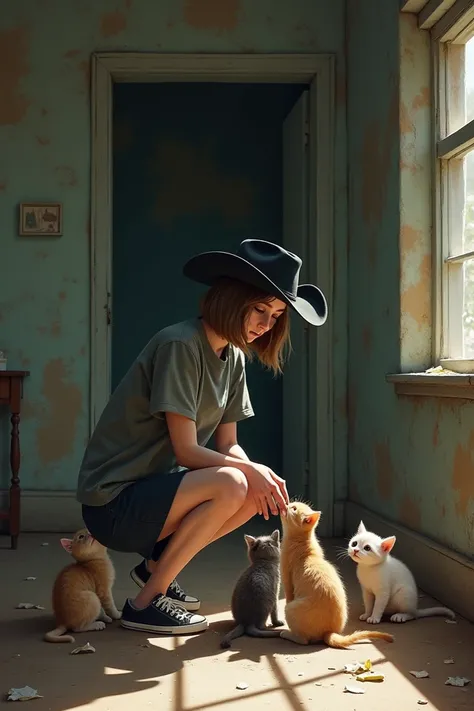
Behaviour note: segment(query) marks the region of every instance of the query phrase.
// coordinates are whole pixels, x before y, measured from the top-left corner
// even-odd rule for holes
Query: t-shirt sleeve
[[[159,346],[156,351],[153,365],[150,401],[150,413],[156,417],[161,417],[167,412],[179,414],[196,421],[197,409],[197,394],[200,377],[200,368],[196,357],[188,345],[179,341],[174,341]]]
[[[243,353],[239,351],[236,354],[236,362],[233,375],[232,384],[224,413],[221,419],[222,424],[233,422],[237,422],[254,416],[254,412],[251,403],[246,381],[245,362]]]

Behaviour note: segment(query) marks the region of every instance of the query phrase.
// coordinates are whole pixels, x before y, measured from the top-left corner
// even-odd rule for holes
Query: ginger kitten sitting
[[[120,618],[121,614],[116,608],[112,595],[112,588],[115,578],[114,568],[106,548],[90,535],[87,529],[81,529],[74,535],[73,539],[61,538],[61,544],[65,550],[71,554],[75,561],[61,570],[57,576],[52,590],[52,602],[57,628],[45,634],[44,639],[49,642],[74,642],[74,636],[63,634],[68,630],[79,632],[101,630],[105,628],[105,623]]]
[[[308,505],[300,502],[291,502],[287,508],[287,516],[281,516],[283,535],[281,554],[281,573],[286,599],[285,617],[290,631],[284,630],[280,633],[281,637],[302,645],[323,641],[330,647],[343,649],[356,642],[371,639],[382,639],[389,642],[393,641],[393,635],[378,631],[357,631],[347,635],[342,634],[348,620],[347,600],[344,586],[334,566],[327,560],[314,532],[322,513],[313,511]]]

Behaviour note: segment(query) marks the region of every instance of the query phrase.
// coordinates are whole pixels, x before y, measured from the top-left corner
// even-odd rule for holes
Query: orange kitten
[[[52,590],[52,602],[57,628],[45,634],[44,639],[49,642],[75,642],[74,637],[63,634],[68,630],[79,632],[105,629],[105,623],[120,618],[121,614],[116,608],[112,595],[112,588],[115,578],[114,567],[105,547],[92,537],[86,529],[82,529],[74,535],[73,539],[62,538],[61,543],[64,549],[71,554],[75,561],[61,570],[57,576]]]
[[[357,631],[347,635],[343,635],[348,616],[346,593],[342,582],[334,566],[325,559],[324,553],[314,533],[322,512],[316,512],[304,503],[292,502],[287,509],[287,517],[281,517],[283,532],[281,555],[281,575],[286,598],[285,616],[289,629],[281,632],[282,637],[299,644],[308,644],[322,641],[330,647],[343,649],[356,642],[371,639],[383,639],[392,643],[394,636],[378,631]]]

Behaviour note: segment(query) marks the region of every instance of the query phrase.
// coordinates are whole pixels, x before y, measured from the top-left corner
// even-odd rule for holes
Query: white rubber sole
[[[195,612],[199,610],[201,606],[201,602],[199,600],[192,602],[184,602],[173,599],[175,598],[170,598],[180,606],[190,612]],[[140,588],[144,588],[144,583],[136,574],[133,568],[130,573],[131,578]]]
[[[150,632],[159,634],[170,635],[192,634],[201,632],[207,630],[209,625],[209,624],[206,618],[203,622],[187,625],[183,625],[174,627],[172,626],[158,626],[142,625],[139,623],[130,622],[122,619],[120,624],[125,628],[137,631]]]

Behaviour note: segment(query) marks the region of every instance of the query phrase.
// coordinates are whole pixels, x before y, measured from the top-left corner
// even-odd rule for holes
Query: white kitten
[[[357,575],[362,591],[365,611],[359,619],[374,624],[378,624],[384,614],[390,615],[391,622],[406,622],[417,618],[431,616],[447,616],[453,619],[456,615],[446,607],[435,607],[419,610],[417,606],[418,600],[417,586],[413,575],[405,564],[390,555],[396,540],[395,536],[382,539],[374,533],[367,531],[361,520],[356,536],[351,537],[348,547],[348,554],[357,565]]]

